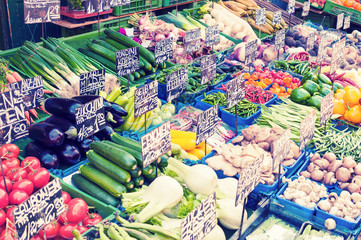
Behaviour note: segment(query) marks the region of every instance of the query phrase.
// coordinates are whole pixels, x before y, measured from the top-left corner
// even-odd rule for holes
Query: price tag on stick
[[[306,50],[307,52],[313,49],[314,47],[315,42],[316,40],[316,36],[315,32],[311,32],[313,33],[310,33],[307,39],[306,46]]]
[[[155,63],[158,64],[165,62],[165,61],[173,59],[173,38],[171,37],[167,38],[167,39],[156,42],[155,47]]]
[[[199,28],[195,29],[189,30],[185,32],[185,37],[184,39],[186,47],[186,53],[188,54],[198,51],[200,48],[201,30],[202,29]]]
[[[245,46],[245,64],[248,66],[254,61],[256,60],[257,50],[257,39],[254,40],[250,42],[247,42]]]
[[[201,84],[203,85],[216,78],[216,70],[217,58],[216,54],[212,54],[212,55],[202,57],[200,60],[201,78]]]
[[[60,21],[60,0],[24,0],[24,20],[25,24],[43,23],[50,22]]]
[[[337,22],[336,29],[341,29],[343,25],[344,21],[344,13],[340,13],[342,14],[338,14],[337,17]]]
[[[314,135],[315,129],[316,115],[316,111],[314,110],[301,122],[300,127],[300,151],[302,151],[307,145],[313,137]]]
[[[303,7],[303,11],[301,16],[304,17],[308,16],[309,15],[310,5],[311,4],[310,1],[306,1],[305,3],[304,1]]]
[[[352,15],[346,15],[348,16],[344,17],[344,24],[343,29],[345,30],[349,28],[350,28],[351,16]]]
[[[345,49],[346,39],[344,36],[341,40],[333,44],[332,49],[331,64],[330,69],[330,73],[334,73],[335,74],[337,69],[340,68],[340,67],[344,60],[344,55]]]
[[[219,43],[220,41],[220,37],[218,24],[214,25],[207,28],[205,30],[206,46],[212,46]]]
[[[282,15],[282,11],[280,10],[281,11],[277,11],[273,13],[273,17],[272,22],[273,25],[276,25],[281,23]]]
[[[198,115],[197,122],[196,141],[196,145],[198,145],[202,142],[206,140],[210,137],[213,136],[216,131],[216,127],[218,123],[219,120],[218,115],[218,104],[208,109],[202,113]]]
[[[279,167],[281,163],[288,154],[289,154],[290,150],[290,141],[291,133],[290,135],[290,130],[288,127],[288,129],[284,131],[284,133],[280,135],[278,139],[273,142],[272,146],[272,150],[273,164],[272,169],[275,170],[277,166],[278,167]]]
[[[99,95],[99,91],[104,91],[105,87],[105,69],[99,69],[101,70],[97,70],[85,73],[80,74],[80,88],[79,95]]]
[[[227,108],[231,108],[244,99],[245,95],[245,82],[244,75],[243,73],[241,74],[232,80],[227,83]]]
[[[59,177],[56,179],[47,184],[47,185],[36,192],[30,197],[26,200],[17,206],[13,211],[14,220],[15,226],[18,236],[17,240],[29,240],[34,236],[46,225],[50,223],[58,217],[63,213],[65,209],[64,204],[64,200],[62,196],[62,188]]]
[[[278,50],[281,48],[283,48],[285,45],[285,29],[283,29],[278,31],[277,30],[275,37],[275,49]]]
[[[136,118],[156,108],[158,103],[158,81],[154,81],[140,87],[135,90],[134,99],[134,117]]]
[[[334,104],[333,100],[334,98],[334,94],[332,90],[331,92],[324,97],[321,101],[320,114],[320,126],[325,125],[325,130],[326,128],[326,124],[327,122],[331,117],[333,113],[333,108]]]
[[[198,206],[181,221],[181,240],[188,240],[203,239],[215,228],[217,224],[216,205],[216,193],[214,193],[209,195],[207,199],[203,200]]]
[[[326,53],[327,39],[326,32],[322,32],[320,35],[320,41],[318,51],[317,60],[316,60],[319,65],[320,63],[320,68],[323,66],[321,65],[326,58]]]
[[[261,9],[256,9],[255,12],[255,24],[258,25],[258,26],[266,23],[266,9],[264,8],[259,8]]]
[[[178,70],[166,76],[166,84],[167,98],[167,102],[171,102],[172,100],[176,99],[182,94],[186,91],[187,84],[188,80],[188,69],[189,68],[185,67],[183,68]]]
[[[86,0],[85,3],[85,10],[87,14],[95,13],[100,11],[99,7],[98,0]]]
[[[294,13],[295,11],[295,0],[289,0],[287,11],[290,15]]]
[[[129,74],[137,71],[140,69],[139,64],[139,47],[135,47],[131,48],[120,50],[116,52],[116,63],[117,77],[122,77],[120,76],[128,75],[128,89],[129,87]]]

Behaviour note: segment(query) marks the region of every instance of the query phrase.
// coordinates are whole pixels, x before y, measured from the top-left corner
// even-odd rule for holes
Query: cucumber
[[[138,167],[134,170],[129,171],[130,174],[132,179],[134,179],[140,176],[142,172],[141,173],[141,169],[139,169]]]
[[[120,198],[122,194],[123,193],[127,192],[127,190],[125,186],[120,183],[119,183],[105,174],[104,174],[98,170],[88,165],[84,165],[79,168],[79,170],[82,176],[93,182],[116,198]]]
[[[92,150],[91,150],[86,153],[86,155],[92,166],[117,181],[124,184],[129,182],[131,181],[131,177],[130,173],[104,158]]]
[[[131,74],[133,74],[135,78],[139,79],[140,78],[140,74],[138,72],[134,72]]]
[[[134,170],[137,166],[137,162],[135,158],[129,153],[125,151],[115,147],[106,144],[101,142],[99,142],[95,141],[91,143],[91,149],[92,149],[99,154],[117,165],[122,168],[129,171],[130,170]]]
[[[116,67],[115,62],[113,62],[105,58],[104,57],[89,50],[84,49],[80,48],[79,51],[85,55],[90,58],[92,58],[98,61],[103,64],[103,65],[111,70],[116,71]]]
[[[148,167],[142,168],[142,175],[147,176],[151,175],[153,172],[154,170],[155,172],[155,167],[151,165],[146,166]]]
[[[134,178],[134,183],[135,187],[141,187],[144,183],[144,178],[141,176],[137,177],[135,180]]]
[[[117,133],[112,133],[111,136],[112,141],[123,146],[131,148],[140,152],[141,152],[141,144],[138,142],[132,139],[122,136]]]
[[[129,76],[129,81],[134,81],[135,80],[134,75],[130,73],[131,74],[125,75],[123,76],[127,78],[127,81]]]
[[[168,160],[166,156],[165,158],[164,154],[162,157],[161,155],[161,160],[158,164],[158,167],[163,168],[167,167],[168,165]]]
[[[142,69],[140,69],[139,72],[141,76],[145,76],[146,74],[144,70]]]
[[[106,141],[102,141],[105,143],[123,150],[131,154],[137,160],[137,164],[140,168],[141,167],[143,166],[142,155],[141,151],[138,151],[128,147],[121,145],[118,144],[110,141],[104,140]]]
[[[147,180],[151,182],[157,177],[156,171],[154,168],[154,171],[149,175],[144,175],[144,176]],[[161,172],[158,168],[158,176]]]
[[[113,51],[110,50],[100,45],[92,43],[87,44],[87,46],[94,52],[110,60],[115,63],[116,61],[116,56]]]
[[[107,204],[117,207],[119,206],[120,202],[119,200],[115,198],[107,192],[105,191],[97,185],[85,178],[80,174],[74,174],[71,179],[75,186],[86,193],[95,198]]]
[[[135,188],[135,185],[133,181],[131,181],[127,183],[126,182],[125,187],[128,189],[126,190],[131,190]]]
[[[92,43],[94,43],[102,46],[114,52],[118,51],[116,47],[113,46],[105,41],[101,40],[92,40]]]

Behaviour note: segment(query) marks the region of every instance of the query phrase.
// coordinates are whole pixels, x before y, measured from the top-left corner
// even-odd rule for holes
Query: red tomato
[[[98,214],[96,213],[91,213],[93,214],[89,214],[84,218],[83,223],[84,226],[93,226],[102,221],[102,217]]]
[[[59,234],[54,238],[52,239],[55,240],[66,240],[64,238],[59,235],[61,234]]]
[[[0,148],[0,157],[3,158],[17,158],[19,155],[20,151],[18,146],[14,144],[6,144],[1,147]]]
[[[64,200],[64,204],[68,204],[71,199],[71,198],[70,194],[64,191],[62,191],[62,196]]]
[[[3,164],[5,164],[9,169],[9,170],[13,168],[16,168],[20,166],[20,162],[19,159],[15,158],[10,158],[8,159],[4,161],[3,160]]]
[[[7,175],[10,170],[10,168],[5,164],[3,164],[4,175],[7,176]],[[0,177],[2,175],[1,168],[0,166]]]
[[[6,217],[12,222],[14,222],[13,211],[17,206],[14,206],[6,210]]]
[[[29,240],[42,240],[42,238],[38,235],[36,235],[34,236]]]
[[[20,204],[28,198],[29,196],[25,191],[16,189],[18,190],[13,190],[9,195],[9,203],[12,205],[18,205]]]
[[[0,208],[3,209],[8,205],[9,201],[9,197],[5,190],[1,189],[0,190]]]
[[[41,164],[39,160],[35,157],[34,157],[28,156],[30,157],[26,157],[21,163],[21,167],[26,169],[25,170],[29,173],[33,170],[37,169],[41,167]]]
[[[22,179],[25,179],[26,178],[28,174],[26,170],[18,167],[19,168],[15,168],[11,169],[11,170],[8,174],[9,178],[14,182],[16,182]]]
[[[70,223],[78,223],[82,221],[86,215],[88,210],[88,206],[86,202],[82,199],[78,198],[74,198],[68,203],[69,207],[68,213],[67,214],[67,218]]]
[[[61,227],[59,231],[59,235],[65,239],[72,239],[73,237],[72,230],[77,228],[77,224],[67,224],[69,225],[65,225]]]
[[[84,226],[77,226],[76,229],[82,234],[88,230],[88,228]]]
[[[43,231],[45,231],[45,235],[47,239],[49,238],[53,238],[57,236],[61,227],[61,225],[56,221],[54,221],[44,226],[44,228],[39,232],[39,236],[42,238],[44,235]]]
[[[69,207],[67,204],[64,204],[64,209],[65,209],[63,213],[59,216],[58,221],[60,223],[64,225],[66,223],[68,223],[67,214]]]
[[[4,210],[0,209],[0,226],[4,225],[4,224],[6,221],[6,214]]]
[[[12,188],[12,184],[11,180],[7,177],[5,177],[6,186],[8,191],[10,192]],[[5,187],[4,181],[3,177],[0,176],[0,189],[2,189],[6,190]]]
[[[27,178],[34,184],[35,189],[39,189],[43,187],[47,184],[48,184],[50,177],[50,175],[47,169],[41,167],[29,173]]]
[[[0,236],[0,240],[15,240],[16,238],[16,234],[14,230],[9,228],[6,228],[8,229],[4,229],[6,230],[2,232]]]
[[[16,191],[16,189],[25,191],[29,196],[33,193],[34,187],[33,183],[30,180],[26,179],[22,179],[22,180],[15,182],[12,187],[14,191],[15,189]]]

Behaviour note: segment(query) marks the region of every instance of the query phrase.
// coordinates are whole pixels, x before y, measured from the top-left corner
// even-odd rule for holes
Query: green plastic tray
[[[163,0],[162,2],[162,6],[165,7],[178,4],[182,3],[189,2],[189,0],[178,0],[178,3],[177,0]]]
[[[153,9],[158,8],[162,6],[162,1],[160,0],[131,0],[131,1],[130,5],[128,5],[116,7],[113,8],[113,15],[118,16],[133,13],[148,10],[150,10],[150,6]]]
[[[351,21],[355,22],[356,23],[360,23],[361,25],[361,12],[354,9],[348,8],[337,4],[332,2],[332,1],[327,0],[325,5],[323,11],[336,16],[339,14],[344,13],[351,16]]]

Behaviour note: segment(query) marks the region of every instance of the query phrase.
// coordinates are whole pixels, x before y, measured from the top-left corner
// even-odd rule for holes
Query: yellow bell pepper
[[[187,151],[190,151],[196,148],[196,141],[195,139],[181,138],[171,138],[171,143],[173,143],[177,144],[183,149]]]
[[[188,155],[189,154],[195,155],[198,159],[202,159],[205,155],[204,149],[202,150],[197,148],[190,151],[187,151]]]
[[[195,161],[200,160],[199,158],[198,160],[198,157],[192,154],[188,153],[188,159]]]
[[[196,139],[196,134],[197,133],[188,131],[174,130],[170,130],[171,136],[171,138],[183,138]]]

